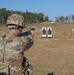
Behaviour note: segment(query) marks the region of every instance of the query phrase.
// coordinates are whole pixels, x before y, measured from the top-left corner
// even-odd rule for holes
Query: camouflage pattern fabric
[[[23,16],[18,14],[13,14],[9,16],[7,20],[7,24],[6,22],[7,25],[5,26],[12,25],[16,25],[20,26],[25,27],[25,20]]]
[[[17,37],[19,36],[15,36],[12,34],[10,34],[5,37],[0,39],[0,73],[7,73],[6,74],[6,75],[10,73],[10,75],[22,75],[22,55],[23,57],[22,50],[22,46],[24,42],[25,44],[26,40],[27,37],[19,37],[21,36]],[[2,58],[3,54],[4,53],[2,53],[4,45],[5,45],[4,58],[4,64],[3,61],[3,56]],[[24,60],[28,62],[27,66],[30,67],[29,64],[28,60]],[[31,36],[28,38],[33,38]],[[28,69],[29,69],[29,68],[28,67]],[[2,74],[0,74],[0,75],[1,75]]]

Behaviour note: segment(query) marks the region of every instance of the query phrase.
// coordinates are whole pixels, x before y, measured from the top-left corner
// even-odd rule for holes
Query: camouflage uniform
[[[10,34],[4,38],[3,37],[1,41],[0,39],[0,72],[8,73],[8,64],[10,68],[10,73],[14,75],[17,75],[15,74],[19,73],[19,75],[21,75],[20,72],[21,74],[21,70],[22,66],[21,68],[22,64],[22,55],[23,57],[22,47],[23,43],[27,42],[26,41],[26,38],[30,36],[24,37],[20,36],[18,37],[11,34]],[[2,58],[3,54],[2,56],[3,53],[2,52],[4,48],[5,46],[4,59],[4,64],[3,61],[3,56]]]
[[[27,38],[31,39],[32,42],[32,36],[30,35],[24,36],[26,37],[19,35],[21,36],[17,36],[12,34],[9,34],[5,36],[2,36],[2,38],[0,38],[0,75],[23,75],[22,72],[26,72],[24,73],[28,72],[31,67],[28,61],[24,56],[24,59],[23,57],[24,51],[23,53],[22,48],[23,44],[25,44],[27,40]],[[23,58],[24,60],[24,61],[23,63]]]

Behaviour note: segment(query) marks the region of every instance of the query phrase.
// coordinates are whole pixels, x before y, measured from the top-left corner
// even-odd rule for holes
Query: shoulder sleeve
[[[22,47],[23,51],[25,51],[31,48],[33,45],[34,44],[33,39],[31,35],[27,35],[29,36],[24,37],[25,40],[23,44],[23,49]]]
[[[6,42],[4,42],[6,37],[4,34],[4,36],[0,36],[0,52],[2,52],[3,48],[3,44]]]
[[[2,38],[0,36],[0,51],[2,51]]]

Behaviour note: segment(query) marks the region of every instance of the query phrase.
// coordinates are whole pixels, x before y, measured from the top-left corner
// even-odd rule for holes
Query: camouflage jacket
[[[27,40],[27,38],[30,38],[32,40],[32,36],[31,35],[28,35],[28,36],[22,36],[22,35],[19,35],[19,36],[14,36],[13,34],[8,34],[8,35],[6,35],[5,37],[0,38],[0,73],[2,71],[4,72],[6,67],[7,68],[7,66],[5,64],[9,64],[12,70],[16,71],[15,70],[19,70],[21,65],[21,62],[22,62],[22,47],[24,43],[26,43]],[[4,65],[2,64],[4,60],[4,63],[5,63]],[[3,55],[4,55],[4,58],[3,58]],[[32,45],[31,45],[32,46]],[[4,70],[3,70],[4,69]]]

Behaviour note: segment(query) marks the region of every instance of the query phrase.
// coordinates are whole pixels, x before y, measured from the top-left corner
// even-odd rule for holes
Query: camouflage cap
[[[7,21],[6,26],[11,25],[17,25],[23,27],[25,27],[25,20],[23,16],[18,14],[12,14],[12,15],[8,17]]]

